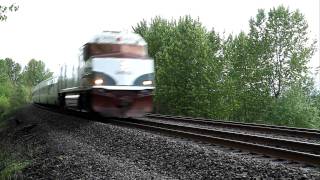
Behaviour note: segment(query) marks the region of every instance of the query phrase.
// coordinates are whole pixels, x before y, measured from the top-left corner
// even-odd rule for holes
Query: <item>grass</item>
[[[18,160],[9,154],[3,151],[4,152],[0,152],[0,179],[14,179],[15,175],[23,170],[23,169],[31,162]]]
[[[23,170],[30,162],[28,161],[20,160],[22,159],[18,158],[18,154],[14,153],[10,153],[5,150],[5,148],[1,147],[0,148],[0,179],[17,179],[16,174],[17,174]],[[13,116],[16,112],[16,110],[11,110],[10,112],[4,113],[0,115],[0,132],[3,130],[5,130],[8,124],[8,119]]]

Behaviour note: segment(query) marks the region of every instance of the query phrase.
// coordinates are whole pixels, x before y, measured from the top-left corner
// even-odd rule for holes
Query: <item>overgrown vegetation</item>
[[[41,61],[33,60],[35,59],[30,60],[26,67],[24,67],[22,71],[21,65],[13,61],[12,59],[7,58],[5,59],[0,59],[0,131],[5,129],[7,122],[6,120],[13,115],[18,108],[27,103],[31,101],[31,89],[34,85],[47,78],[53,75],[52,73],[45,69],[45,64]],[[28,161],[23,161],[19,158],[16,157],[18,152],[12,153],[8,153],[6,147],[0,147],[0,179],[20,179],[16,175],[25,167],[28,165]]]
[[[22,170],[30,163],[27,161],[17,161],[18,158],[14,158],[9,154],[5,153],[5,151],[0,151],[0,179],[18,179],[20,178],[16,175]]]
[[[272,9],[267,13],[263,10],[259,10],[256,16],[249,21],[250,32],[242,32],[237,35],[232,35],[223,39],[215,30],[207,31],[198,19],[193,19],[189,16],[182,17],[178,20],[169,20],[159,17],[152,19],[150,23],[144,20],[132,28],[143,37],[147,40],[150,56],[155,59],[156,69],[156,90],[155,95],[156,111],[160,113],[179,115],[196,116],[248,122],[255,122],[302,127],[319,128],[320,124],[319,115],[320,110],[319,95],[315,92],[313,83],[307,65],[315,51],[315,43],[308,38],[308,25],[303,15],[298,10],[292,11],[282,6]]]
[[[1,83],[0,90],[0,121],[6,118],[8,114],[26,103],[30,102],[31,98],[31,90],[33,86],[46,79],[52,76],[52,72],[49,72],[49,70],[45,69],[45,65],[44,62],[33,59],[29,61],[29,63],[25,66],[23,71],[20,64],[15,62],[9,58],[0,59],[0,85]]]

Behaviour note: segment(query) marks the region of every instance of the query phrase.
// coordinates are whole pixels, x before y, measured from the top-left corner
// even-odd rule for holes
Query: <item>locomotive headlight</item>
[[[143,81],[142,84],[145,85],[152,85],[152,81],[150,80],[145,80],[147,81]]]
[[[94,84],[97,85],[102,85],[104,81],[102,80],[104,79],[99,78],[97,79],[95,79]]]

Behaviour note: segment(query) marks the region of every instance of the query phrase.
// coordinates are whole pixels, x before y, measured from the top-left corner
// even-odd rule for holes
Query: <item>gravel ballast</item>
[[[20,110],[16,115],[15,120],[7,131],[1,133],[0,146],[13,153],[19,154],[20,159],[30,160],[30,164],[22,171],[21,176],[25,179],[146,179],[226,179],[237,178],[241,179],[254,178],[264,178],[277,179],[281,178],[300,179],[320,179],[320,172],[318,168],[289,164],[285,162],[276,162],[269,159],[240,152],[231,151],[221,147],[151,132],[83,119],[44,110],[30,105]]]

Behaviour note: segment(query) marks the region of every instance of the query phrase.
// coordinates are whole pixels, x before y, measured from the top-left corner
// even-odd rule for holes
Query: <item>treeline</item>
[[[9,58],[0,59],[0,120],[4,118],[7,114],[25,104],[31,101],[31,91],[33,86],[46,79],[52,76],[52,72],[49,72],[49,70],[45,69],[45,65],[44,62],[33,59],[29,61],[29,62],[23,69],[20,64],[15,62]]]
[[[315,90],[307,65],[315,51],[315,43],[308,38],[308,25],[303,15],[298,10],[292,11],[282,5],[267,12],[259,9],[257,15],[249,20],[249,33],[242,32],[225,37],[213,30],[209,31],[204,27],[198,19],[193,19],[189,16],[182,17],[178,20],[169,20],[159,17],[152,19],[149,23],[145,20],[137,24],[133,29],[145,38],[148,44],[149,55],[155,59],[156,77],[155,104],[156,103],[156,112],[168,114],[205,117],[228,120],[234,120],[248,122],[262,122],[272,124],[314,128],[319,128],[319,113],[320,103],[318,94]]]

